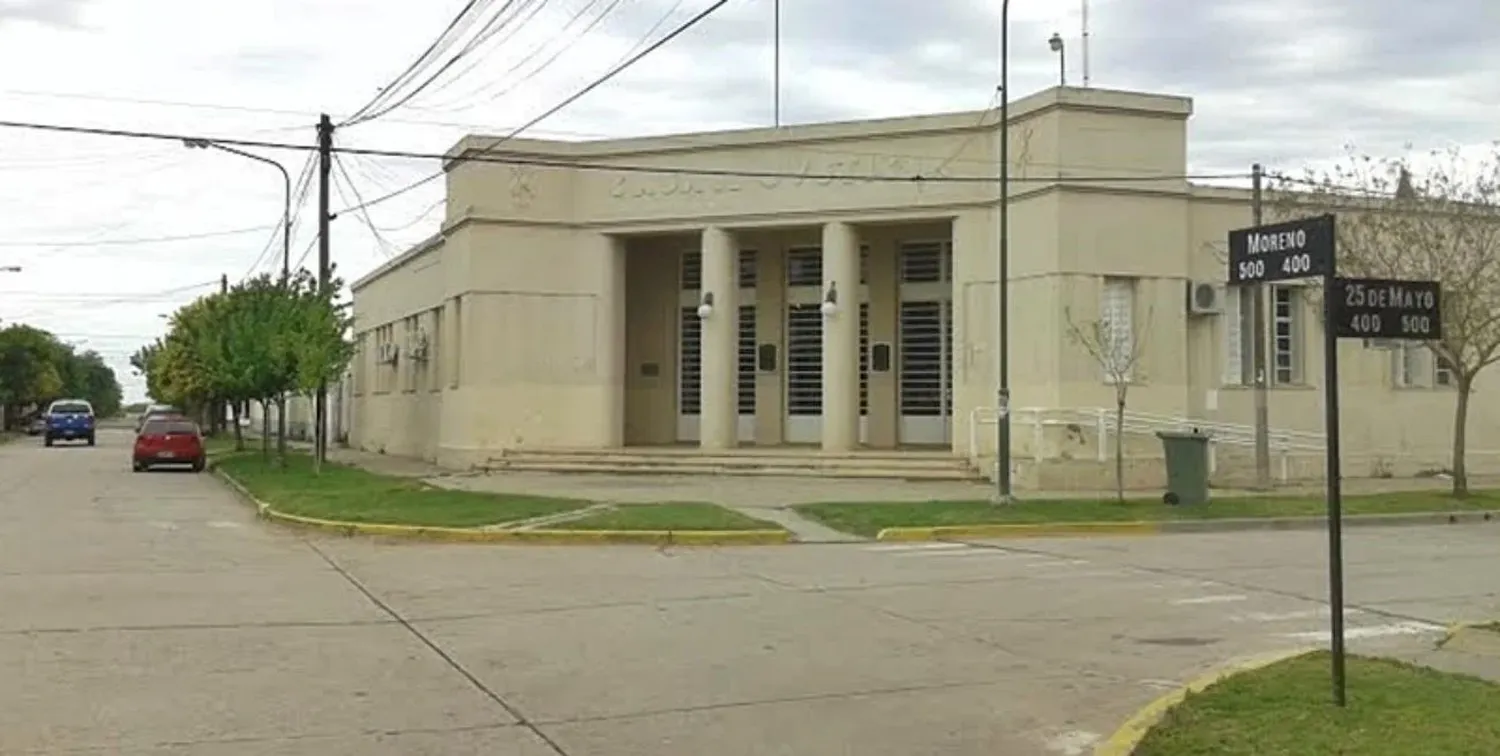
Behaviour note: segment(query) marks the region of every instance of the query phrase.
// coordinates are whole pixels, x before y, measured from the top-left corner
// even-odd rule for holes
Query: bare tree
[[[1500,150],[1499,146],[1478,157],[1456,149],[1429,152],[1416,162],[1409,158],[1375,158],[1349,150],[1346,158],[1332,168],[1297,179],[1281,177],[1275,181],[1274,213],[1285,218],[1325,213],[1338,214],[1338,272],[1345,276],[1438,281],[1442,288],[1443,339],[1424,343],[1438,364],[1452,372],[1456,396],[1451,465],[1454,496],[1467,496],[1466,445],[1467,418],[1474,379],[1483,369],[1500,360]]]
[[[1080,322],[1074,318],[1071,310],[1065,310],[1066,325],[1069,338],[1083,349],[1102,371],[1105,381],[1113,386],[1115,394],[1115,436],[1114,441],[1115,487],[1118,501],[1124,502],[1124,419],[1129,389],[1132,383],[1142,379],[1140,368],[1153,311],[1148,310],[1145,318],[1138,323],[1134,317],[1125,322],[1115,322],[1107,314],[1096,319]]]

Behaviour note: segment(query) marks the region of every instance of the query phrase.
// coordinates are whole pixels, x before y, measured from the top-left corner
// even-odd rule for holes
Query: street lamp
[[[1008,29],[1010,0],[1001,0],[1000,33],[1000,105],[998,229],[998,285],[997,328],[998,334],[997,397],[998,401],[997,438],[996,504],[1009,504],[1013,498],[1011,475],[1011,419],[1010,414],[1008,305],[1009,263],[1008,255],[1009,145]]]
[[[282,216],[283,276],[289,278],[289,258],[291,222],[290,218],[291,182],[286,170],[279,162],[205,139],[195,138],[182,139],[185,148],[194,149],[214,149],[273,166],[279,171],[283,179],[284,189],[284,203]]]
[[[1059,86],[1066,87],[1066,53],[1064,40],[1059,33],[1055,32],[1051,36],[1048,41],[1049,46],[1052,51],[1058,54],[1059,62]]]

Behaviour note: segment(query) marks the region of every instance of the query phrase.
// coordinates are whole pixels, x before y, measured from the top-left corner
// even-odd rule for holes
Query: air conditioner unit
[[[1222,284],[1197,281],[1188,281],[1187,286],[1187,312],[1192,315],[1214,315],[1222,313],[1223,309],[1224,289]]]
[[[418,333],[410,350],[410,355],[413,360],[421,361],[425,361],[428,355],[429,344],[427,335],[424,333]]]

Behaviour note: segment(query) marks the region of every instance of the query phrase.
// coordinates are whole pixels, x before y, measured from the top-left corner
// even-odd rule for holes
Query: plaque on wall
[[[760,372],[765,372],[769,373],[777,371],[777,345],[773,343],[763,343],[759,345],[757,352],[757,367]]]
[[[882,373],[891,371],[892,355],[892,347],[890,343],[881,342],[871,345],[870,364],[870,368],[872,372],[878,372]]]
[[[660,376],[660,367],[659,363],[651,362],[641,363],[640,370],[640,376],[647,378],[655,378]]]

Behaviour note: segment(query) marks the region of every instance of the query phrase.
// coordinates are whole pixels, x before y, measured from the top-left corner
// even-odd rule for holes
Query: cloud
[[[1489,142],[1497,135],[1488,106],[1500,53],[1485,37],[1500,24],[1500,5],[1490,0],[1453,0],[1414,7],[1394,0],[1150,0],[1092,0],[1090,61],[1093,86],[1191,95],[1190,165],[1202,172],[1243,171],[1254,161],[1287,171],[1336,156],[1351,141],[1371,152]],[[310,144],[318,113],[348,114],[370,99],[427,46],[465,0],[387,5],[374,14],[363,0],[272,0],[228,5],[169,0],[0,0],[0,71],[7,118]],[[25,319],[100,349],[138,397],[143,386],[125,368],[125,356],[163,330],[162,314],[229,278],[279,267],[279,241],[270,228],[282,210],[281,179],[270,167],[218,152],[184,149],[180,144],[4,131],[0,144],[0,264],[23,264],[24,274],[0,274],[0,320]],[[999,65],[999,0],[781,0],[781,108],[783,124],[986,108],[994,96]],[[466,132],[501,133],[536,116],[709,4],[709,0],[644,0],[620,4],[602,23],[589,23],[603,4],[558,0],[522,24],[511,24],[453,67],[457,82],[439,82],[384,119],[338,131],[339,144],[442,152]],[[564,138],[652,134],[771,125],[774,113],[772,0],[738,0],[529,133]],[[372,234],[362,213],[343,213],[333,224],[334,257],[346,278],[357,276],[437,228],[442,193],[440,180],[369,209]],[[1010,89],[1018,97],[1057,83],[1057,57],[1046,44],[1054,30],[1065,38],[1069,82],[1081,83],[1080,3],[1013,2],[1010,33]],[[390,193],[437,171],[436,161],[343,157],[334,187],[335,209]],[[310,193],[292,241],[293,262],[312,249]],[[295,180],[308,161],[306,151],[251,150],[282,163]],[[248,228],[258,231],[136,244],[91,244]],[[213,103],[229,107],[182,107],[169,102]]]
[[[78,25],[80,11],[87,0],[0,0],[0,28],[12,22],[20,21],[59,27],[73,27]]]

